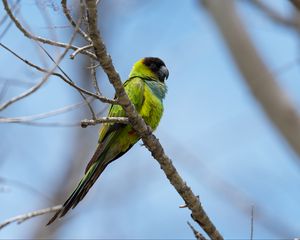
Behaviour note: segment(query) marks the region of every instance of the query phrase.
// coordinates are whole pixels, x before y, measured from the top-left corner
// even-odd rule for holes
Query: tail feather
[[[111,134],[106,138],[105,142],[99,144],[95,152],[86,169],[85,174],[71,195],[63,205],[62,209],[57,212],[50,220],[47,224],[48,226],[57,219],[63,217],[71,208],[75,208],[77,205],[85,196],[101,174],[107,166],[110,163],[122,155],[126,152],[131,148],[133,144],[128,147],[125,151],[118,154],[112,159],[106,159],[106,154],[110,147],[112,142],[119,136],[119,132],[115,134]]]
[[[85,196],[96,181],[100,175],[104,170],[108,164],[103,163],[95,162],[90,168],[85,175],[81,180],[76,188],[71,195],[64,204],[61,210],[58,211],[50,220],[47,224],[48,225],[49,225],[53,222],[59,217],[60,218],[64,216],[71,208],[75,208],[77,205]]]

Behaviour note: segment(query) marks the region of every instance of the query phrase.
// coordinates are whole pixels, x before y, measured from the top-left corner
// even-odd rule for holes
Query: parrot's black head
[[[129,75],[129,78],[135,77],[139,77],[141,78],[159,82],[162,83],[168,78],[169,73],[167,68],[163,61],[161,59],[153,57],[147,57],[141,59],[134,64],[132,69]]]
[[[165,64],[161,59],[153,57],[147,57],[143,59],[142,62],[149,70],[156,75],[159,81],[164,83],[164,81],[168,78],[169,74],[169,72]]]

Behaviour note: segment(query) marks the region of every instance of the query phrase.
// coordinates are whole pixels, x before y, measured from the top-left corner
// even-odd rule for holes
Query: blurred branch
[[[130,101],[124,89],[119,75],[116,71],[110,57],[107,52],[100,33],[97,28],[97,7],[96,0],[85,0],[88,13],[88,18],[89,34],[94,46],[96,56],[104,71],[107,75],[110,82],[114,87],[120,104],[123,108],[127,115],[130,123],[134,129],[141,137],[145,145],[152,154],[152,155],[159,163],[162,169],[165,173],[170,182],[184,200],[188,207],[192,212],[192,218],[200,225],[210,238],[215,239],[224,239],[209,218],[201,205],[199,200],[187,185],[178,173],[172,162],[165,153],[159,141],[152,133],[150,127],[146,125],[144,121],[138,114],[134,106]]]
[[[4,32],[0,33],[0,41],[3,38],[12,25],[13,22],[11,20],[3,31]],[[19,6],[20,0],[17,0],[13,6],[12,7],[11,11],[14,12],[14,11],[16,12],[15,15],[18,12],[19,8]],[[3,18],[0,21],[0,26],[3,26],[4,23],[8,17],[8,16],[6,13]]]
[[[11,19],[15,24],[18,29],[27,37],[36,41],[37,41],[54,46],[71,49],[76,50],[79,48],[79,47],[72,45],[55,41],[40,37],[34,35],[26,30],[19,21],[14,15],[9,7],[7,0],[2,0],[5,10]],[[82,53],[88,55],[89,57],[96,58],[94,54],[86,50],[83,50]]]
[[[43,7],[42,4],[38,3],[41,1],[39,0],[35,0],[35,4],[40,12],[41,15],[48,27],[50,27],[54,26],[53,23],[53,19],[51,17],[49,13],[48,8]],[[56,30],[56,29],[51,30],[53,31],[49,31],[49,34],[54,41],[57,41],[58,37]],[[23,24],[27,29],[27,31],[31,31],[30,27],[22,18],[21,20],[21,15],[20,18],[20,22],[22,19]],[[57,53],[59,53],[58,49],[56,49]],[[79,33],[79,28],[78,31]]]
[[[300,10],[300,0],[290,0],[290,1],[299,12]]]
[[[252,204],[251,209],[251,216],[250,231],[250,240],[253,240],[254,224],[254,207]]]
[[[276,80],[267,67],[256,50],[242,22],[235,9],[235,1],[231,0],[227,0],[226,2],[217,0],[205,0],[204,2],[208,10],[214,18],[216,23],[220,30],[237,65],[252,93],[260,103],[269,118],[274,124],[285,138],[289,144],[300,157],[300,116],[285,92],[281,89]],[[298,158],[299,162],[300,164],[300,158]]]
[[[61,209],[62,207],[62,205],[56,205],[56,206],[43,209],[38,210],[24,214],[13,217],[8,219],[1,223],[0,224],[0,230],[8,225],[13,223],[16,222],[19,224],[20,224],[25,221],[34,217],[46,214],[47,213],[55,212]]]
[[[281,15],[280,13],[273,9],[267,4],[260,0],[250,0],[249,2],[251,3],[259,9],[265,14],[270,17],[273,21],[281,25],[292,28],[295,30],[300,31],[300,22],[296,20],[298,19],[292,18],[287,18]],[[293,2],[293,0],[289,0],[292,2]]]
[[[9,187],[13,186],[27,191],[35,195],[36,195],[40,196],[49,201],[53,200],[48,196],[40,191],[41,190],[36,189],[28,184],[24,182],[18,180],[12,179],[10,179],[6,177],[0,177],[0,186],[3,185],[9,186]]]
[[[4,110],[5,109],[10,105],[30,95],[38,90],[48,79],[51,74],[50,74],[51,72],[48,73],[42,80],[32,87],[20,94],[19,95],[12,98],[6,102],[1,105],[0,106],[0,111]]]
[[[25,87],[29,87],[34,85],[36,83],[33,81],[25,81],[13,78],[7,77],[1,77],[0,75],[0,82],[1,80],[3,81],[1,82],[0,83],[0,85],[6,84],[6,83],[10,85],[11,86],[17,86],[22,88]]]
[[[0,21],[0,26],[3,26],[4,22],[7,20],[8,16],[6,13]],[[20,2],[20,0],[17,0],[14,4],[11,9],[12,12],[16,9]]]
[[[0,117],[0,123],[20,123],[29,122],[42,119],[51,117],[71,111],[79,108],[87,104],[85,103],[87,102],[83,102],[75,104],[74,104],[63,107],[55,110],[44,113],[37,114],[35,115],[18,117],[6,118]]]
[[[255,205],[255,220],[259,223],[270,232],[279,237],[277,238],[285,238],[295,231],[282,219],[276,217],[272,214],[269,214],[267,210],[254,199],[223,177],[213,168],[208,164],[206,159],[200,158],[198,153],[193,153],[193,150],[188,149],[186,144],[177,139],[165,132],[164,135],[167,136],[167,141],[172,142],[174,145],[176,155],[179,160],[185,161],[185,167],[190,173],[197,172],[197,177],[194,181],[201,181],[202,185],[208,187],[211,191],[215,192],[222,201],[227,202],[232,205],[232,207],[241,211],[241,212],[246,215],[247,220],[249,216],[249,206]],[[186,161],[187,158],[190,161]],[[183,205],[182,207],[187,207]]]

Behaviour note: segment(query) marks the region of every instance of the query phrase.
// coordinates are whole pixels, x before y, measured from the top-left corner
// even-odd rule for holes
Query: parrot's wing
[[[136,77],[134,78],[128,79],[123,85],[128,96],[130,100],[134,105],[137,111],[139,111],[144,100],[144,81],[140,78]],[[126,124],[119,123],[115,123],[111,124],[108,123],[104,124],[99,133],[99,143],[102,143],[107,136],[116,131],[126,126]],[[109,110],[108,117],[126,117],[125,111],[123,109],[120,105],[112,105]]]
[[[127,124],[117,123],[109,124],[104,124],[99,133],[99,137],[98,144],[97,148],[93,156],[88,164],[86,168],[85,173],[87,173],[90,168],[99,158],[105,148],[107,144],[106,143],[111,141],[108,139],[113,139],[115,135],[117,135]],[[128,80],[123,85],[128,96],[131,101],[134,105],[137,111],[139,111],[144,100],[144,81],[140,78],[136,77]],[[119,105],[112,105],[108,113],[108,117],[125,117],[126,115],[124,109]]]

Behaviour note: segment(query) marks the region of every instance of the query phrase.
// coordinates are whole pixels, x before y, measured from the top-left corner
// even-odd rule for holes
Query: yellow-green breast
[[[150,85],[149,82],[145,81],[144,92],[144,101],[140,110],[140,114],[148,125],[154,130],[156,129],[159,123],[163,113],[163,105],[162,100],[164,96],[162,97],[158,91],[162,87],[161,84],[151,81]],[[164,92],[167,89],[163,89]]]

